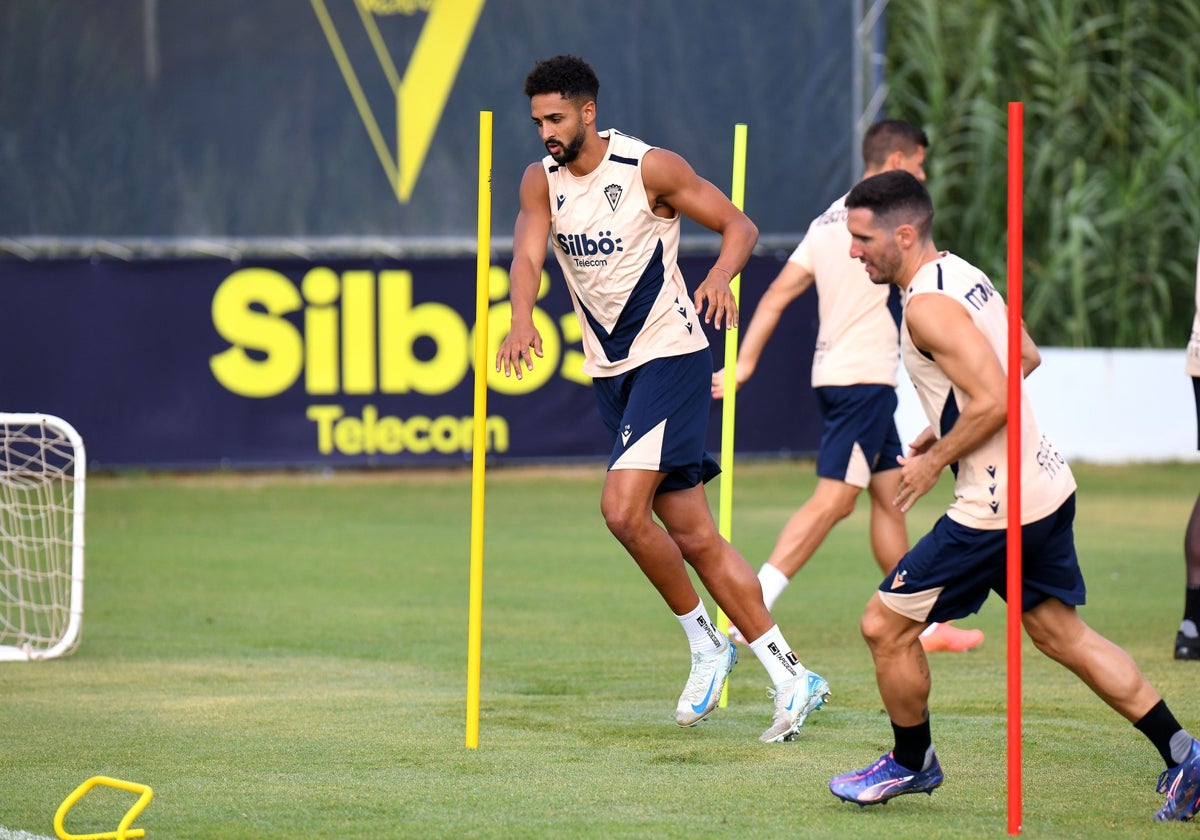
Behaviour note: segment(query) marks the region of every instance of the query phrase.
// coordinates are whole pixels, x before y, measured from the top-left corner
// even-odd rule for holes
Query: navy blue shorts
[[[979,611],[991,591],[1006,599],[1007,530],[978,530],[963,526],[943,515],[929,532],[904,557],[879,586],[880,597],[892,610],[918,621],[951,621]],[[1052,597],[1070,606],[1085,604],[1086,590],[1074,545],[1073,530],[1076,497],[1073,493],[1054,514],[1022,527],[1022,609],[1023,613]]]
[[[719,465],[705,450],[708,417],[711,400],[712,355],[708,348],[685,355],[656,359],[625,373],[610,377],[594,378],[593,385],[600,416],[614,440],[608,469],[636,469],[667,473],[657,492],[686,489],[708,481],[720,473]]]
[[[849,386],[825,386],[815,389],[824,422],[817,463],[817,476],[842,481],[861,488],[868,486],[872,473],[899,468],[897,457],[903,453],[895,420],[898,398],[894,386],[878,384],[864,384]]]

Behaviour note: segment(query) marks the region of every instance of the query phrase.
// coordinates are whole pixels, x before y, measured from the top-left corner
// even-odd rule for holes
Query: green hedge
[[[930,189],[938,209],[935,240],[984,268],[1003,290],[1006,280],[1007,104],[1023,101],[1025,118],[1024,312],[1032,333],[1043,346],[1181,347],[1186,342],[1193,316],[1197,245],[1200,231],[1200,0],[1031,0],[1015,4],[995,4],[988,0],[894,0],[887,9],[888,115],[920,122],[931,136]]]

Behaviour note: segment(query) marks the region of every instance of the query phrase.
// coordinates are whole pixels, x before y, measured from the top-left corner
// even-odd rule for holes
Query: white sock
[[[692,652],[699,652],[710,653],[720,650],[724,645],[724,641],[707,612],[702,600],[696,608],[685,615],[676,615],[687,635],[690,647]]]
[[[939,625],[939,622],[932,622],[921,632],[920,636],[925,637],[929,635],[934,632]]]
[[[803,673],[805,669],[784,639],[777,625],[773,625],[771,629],[749,644],[752,650],[766,669],[773,685],[778,687],[798,674]]]
[[[781,571],[769,563],[765,563],[757,574],[763,591],[763,597],[766,607],[770,610],[777,599],[789,582],[789,578]]]

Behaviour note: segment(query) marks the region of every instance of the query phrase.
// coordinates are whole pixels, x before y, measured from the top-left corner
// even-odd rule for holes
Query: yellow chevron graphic
[[[310,1],[380,162],[399,203],[408,203],[484,4],[487,0],[354,0],[365,31],[396,100],[397,148],[393,157],[374,114],[323,0]],[[403,77],[399,74],[375,21],[375,14],[414,14],[421,10],[427,11],[427,16]]]

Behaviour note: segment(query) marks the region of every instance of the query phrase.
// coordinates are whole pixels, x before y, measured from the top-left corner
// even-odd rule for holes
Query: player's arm
[[[1024,321],[1022,319],[1022,346],[1021,350],[1022,366],[1022,374],[1023,378],[1027,378],[1041,363],[1041,357],[1039,349],[1027,331]]]
[[[721,248],[715,264],[693,294],[696,311],[717,328],[736,328],[738,315],[730,286],[731,278],[740,272],[748,260],[757,241],[758,231],[754,223],[711,183],[700,177],[682,157],[665,149],[655,148],[643,157],[642,175],[652,209],[669,208],[722,235]]]
[[[750,323],[739,342],[736,369],[736,387],[740,388],[753,374],[765,345],[775,330],[786,307],[811,286],[815,278],[811,272],[796,262],[788,261],[770,285],[756,307]],[[712,394],[714,398],[722,398],[724,394],[724,369],[714,372],[712,383]]]
[[[972,452],[1004,426],[1007,414],[1007,380],[999,360],[987,339],[979,330],[961,304],[943,295],[925,294],[910,298],[905,311],[905,321],[914,345],[929,354],[954,385],[966,394],[967,399],[951,429],[922,453],[901,459],[901,475],[895,502],[903,512],[909,510],[918,498],[933,488],[945,467]]]
[[[551,221],[547,176],[540,161],[527,166],[521,182],[519,196],[520,207],[514,230],[513,259],[509,271],[511,315],[510,331],[499,347],[496,360],[496,370],[509,377],[514,371],[517,379],[523,378],[521,362],[532,371],[532,354],[543,357],[541,336],[533,323],[532,315],[540,282],[542,268],[546,257]]]

